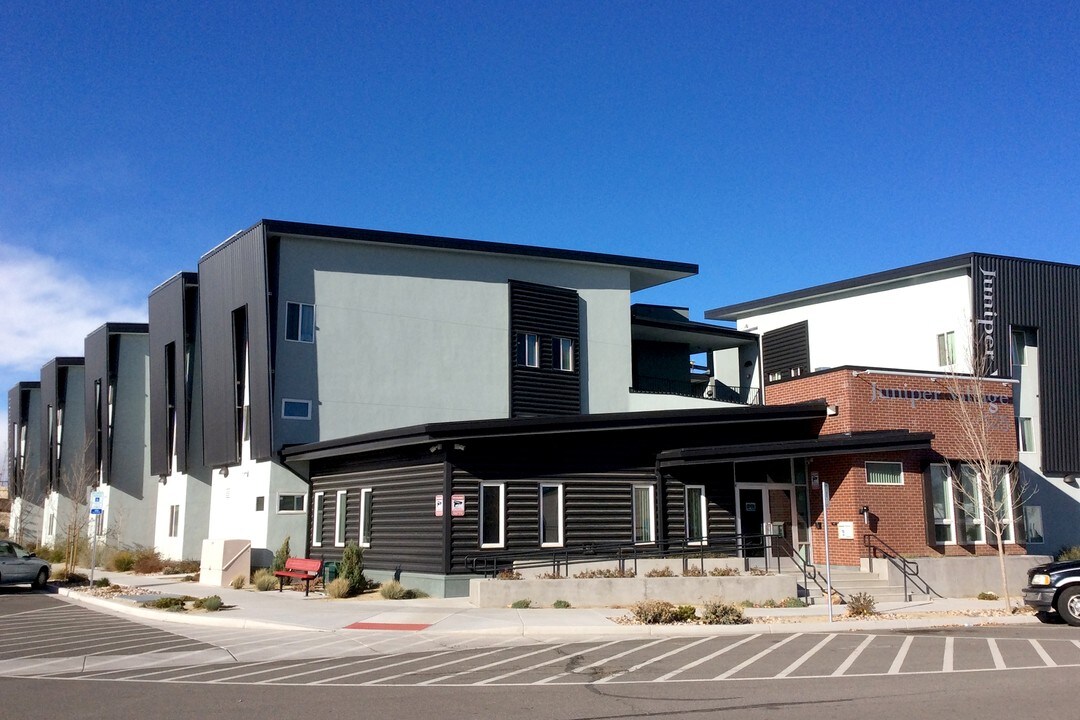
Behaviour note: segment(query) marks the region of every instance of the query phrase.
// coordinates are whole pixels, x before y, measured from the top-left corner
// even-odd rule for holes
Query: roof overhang
[[[812,440],[799,440],[671,450],[662,453],[657,457],[661,467],[672,467],[708,464],[725,461],[778,459],[796,457],[809,457],[860,453],[930,449],[933,433],[914,433],[906,431],[883,431],[835,435],[824,435]]]

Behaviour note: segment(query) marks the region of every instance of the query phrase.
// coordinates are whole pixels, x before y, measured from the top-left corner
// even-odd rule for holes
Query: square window
[[[286,340],[298,342],[314,343],[314,305],[304,303],[286,302]]]
[[[312,547],[320,547],[322,544],[322,538],[324,510],[323,504],[324,492],[315,492],[313,498],[312,540]]]
[[[1019,448],[1019,452],[1032,452],[1036,451],[1034,439],[1032,418],[1028,417],[1019,417],[1017,421]]]
[[[955,364],[955,334],[952,330],[948,332],[937,335],[938,361],[939,366],[950,366]]]
[[[539,491],[540,529],[540,540],[542,546],[555,547],[563,545],[563,525],[562,500],[563,486],[555,483],[550,485],[540,485]]]
[[[650,543],[655,542],[655,525],[654,486],[633,486],[633,539],[635,543]]]
[[[516,362],[520,366],[539,368],[539,336],[531,333],[519,333],[516,337]]]
[[[504,543],[505,513],[505,486],[500,483],[482,483],[480,489],[480,516],[479,520],[480,530],[480,547],[502,547]]]
[[[363,488],[360,492],[361,501],[360,518],[360,546],[365,548],[370,547],[371,543],[372,500],[373,493],[371,488]]]
[[[896,462],[866,462],[866,469],[867,485],[903,485],[903,478],[902,463]]]
[[[566,372],[573,372],[574,368],[573,358],[574,350],[574,344],[572,339],[564,338],[553,338],[552,342],[553,354],[553,365],[554,369]]]
[[[295,513],[306,512],[305,504],[306,496],[303,494],[283,494],[278,494],[278,513]]]
[[[311,400],[282,399],[282,419],[308,420],[311,418]]]

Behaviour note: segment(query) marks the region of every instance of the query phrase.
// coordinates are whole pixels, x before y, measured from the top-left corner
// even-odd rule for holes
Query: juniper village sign
[[[979,267],[981,287],[981,315],[977,316],[974,321],[979,336],[977,346],[982,352],[982,361],[987,375],[998,375],[996,356],[996,338],[994,334],[997,316],[996,289],[997,271],[992,271]]]
[[[933,402],[939,401],[976,400],[975,396],[969,395],[959,395],[947,390],[925,390],[906,388],[879,388],[876,382],[871,382],[871,396],[869,402],[873,403],[879,400],[897,400],[911,403],[911,407],[915,408],[920,401]],[[1011,406],[1012,402],[1011,393],[992,394],[988,393],[983,396],[988,412],[995,415],[1002,405]]]

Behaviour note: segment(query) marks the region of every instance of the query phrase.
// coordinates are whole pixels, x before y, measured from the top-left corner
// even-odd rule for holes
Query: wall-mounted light
[[[863,515],[864,524],[869,525],[870,523],[870,510],[868,506],[864,505],[861,509],[862,517]]]
[[[827,405],[827,416],[830,417],[837,416],[839,412],[839,408],[838,405]]]

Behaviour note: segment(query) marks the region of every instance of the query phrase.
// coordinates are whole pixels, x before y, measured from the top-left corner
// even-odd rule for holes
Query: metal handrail
[[[904,557],[887,543],[873,533],[864,533],[864,544],[867,552],[868,566],[869,571],[873,573],[873,561],[876,552],[880,552],[882,556],[900,570],[904,578],[904,596],[906,602],[909,598],[908,587],[909,580],[923,592],[928,594],[933,592],[927,583],[919,577],[919,567],[917,563]]]

